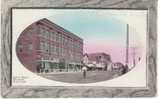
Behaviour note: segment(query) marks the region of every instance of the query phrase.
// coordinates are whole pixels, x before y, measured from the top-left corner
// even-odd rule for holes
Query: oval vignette
[[[123,52],[124,57],[128,57],[128,62],[127,59],[125,63],[117,62],[113,62],[110,54],[109,54],[105,52],[97,52],[87,53],[83,51],[84,47],[84,39],[73,33],[51,21],[45,18],[42,19],[33,23],[26,28],[20,35],[17,41],[16,46],[16,50],[17,56],[21,63],[29,70],[45,78],[57,81],[72,83],[91,83],[103,81],[112,79],[120,76],[126,73],[136,66],[136,65],[141,59],[141,48],[137,46],[130,46],[130,41],[126,41],[130,39],[124,39],[126,47],[120,47],[120,53],[123,49],[126,52]],[[129,32],[130,25],[124,28]],[[126,32],[125,34],[126,38],[130,38],[130,34],[126,35]],[[129,68],[129,65],[124,64],[126,63],[127,63],[133,66]],[[118,57],[118,52],[114,52]],[[114,45],[113,49],[117,50],[115,46]],[[141,41],[136,40],[140,43]],[[120,21],[115,21],[118,22],[122,22]],[[96,46],[92,46],[93,48]],[[127,56],[127,52],[128,50],[128,54]],[[97,44],[93,44],[96,45],[97,47]]]

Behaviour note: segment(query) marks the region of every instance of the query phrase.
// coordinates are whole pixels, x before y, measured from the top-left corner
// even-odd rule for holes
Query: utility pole
[[[128,60],[129,56],[129,25],[127,24],[126,30],[127,28],[126,35],[126,52],[125,65],[126,66],[128,67],[129,60],[128,62],[129,58]]]
[[[136,49],[137,48],[133,47],[133,68],[136,64],[136,60],[135,59],[136,53]]]

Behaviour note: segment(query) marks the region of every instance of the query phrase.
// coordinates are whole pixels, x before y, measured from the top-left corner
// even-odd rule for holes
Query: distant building
[[[109,55],[105,53],[92,53],[88,54],[84,54],[83,61],[84,64],[86,65],[90,68],[91,67],[92,68],[93,67],[94,68],[107,70],[107,67],[110,62],[111,64],[111,59],[110,55]]]
[[[118,62],[114,63],[112,65],[112,70],[120,70],[125,67],[124,66],[122,63]]]
[[[119,62],[114,62],[116,63],[111,63],[109,67],[111,67],[109,70],[117,72],[118,75],[121,75],[127,73],[129,71],[128,66],[124,65],[123,64]]]
[[[29,26],[23,31],[18,39],[17,43],[16,48],[17,55],[19,59],[24,66],[30,70],[34,72],[49,72],[61,69],[64,70],[73,70],[80,69],[81,67],[81,62],[83,58],[83,39],[68,31],[52,22],[47,19],[44,18],[34,23]]]

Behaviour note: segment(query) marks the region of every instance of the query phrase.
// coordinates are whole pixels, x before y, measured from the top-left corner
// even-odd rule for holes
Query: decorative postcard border
[[[1,60],[2,67],[1,65],[1,85],[2,93],[1,93],[3,97],[36,97],[150,97],[155,95],[156,93],[156,0],[83,0],[63,0],[57,0],[59,1],[53,0],[25,0],[21,1],[13,0],[3,0],[2,5],[2,33],[1,31],[2,37],[1,36],[2,41]],[[11,15],[12,15],[11,10],[13,8],[60,8],[65,9],[69,8],[74,9],[124,9],[144,9],[148,10],[147,36],[147,57],[146,55],[147,62],[146,60],[147,68],[147,87],[145,88],[116,87],[84,87],[60,87],[62,86],[56,87],[41,86],[37,87],[13,87],[11,84],[11,72],[12,66],[11,62],[12,56],[12,30],[11,26],[12,22]]]

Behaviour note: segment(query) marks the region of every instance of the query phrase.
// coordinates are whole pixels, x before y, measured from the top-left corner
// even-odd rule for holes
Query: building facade
[[[94,68],[98,69],[107,70],[108,66],[107,68],[108,64],[112,63],[111,62],[111,58],[110,55],[109,55],[105,53],[92,53],[88,54],[84,54],[83,61],[83,63],[89,67],[89,68],[93,68],[94,70]]]
[[[34,23],[29,26],[23,31],[19,37],[17,42],[16,49],[17,55],[19,59],[24,66],[30,70],[34,72],[51,72],[56,71],[80,70],[83,56],[83,39],[61,27],[45,18]]]

